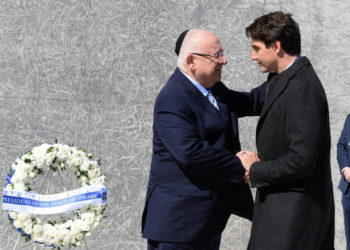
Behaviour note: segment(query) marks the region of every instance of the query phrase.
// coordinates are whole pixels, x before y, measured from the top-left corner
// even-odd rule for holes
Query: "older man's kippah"
[[[186,35],[189,30],[188,28],[187,30],[183,31],[179,36],[176,42],[175,47],[175,52],[178,56],[181,48],[181,46]]]

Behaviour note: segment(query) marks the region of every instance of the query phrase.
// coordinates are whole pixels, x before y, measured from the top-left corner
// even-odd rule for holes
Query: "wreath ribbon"
[[[103,185],[90,185],[92,186],[87,186],[77,189],[57,194],[49,195],[44,195],[23,191],[19,191],[8,188],[4,188],[2,209],[4,210],[35,214],[54,214],[67,212],[84,207],[88,205],[102,205],[107,203],[107,188]]]

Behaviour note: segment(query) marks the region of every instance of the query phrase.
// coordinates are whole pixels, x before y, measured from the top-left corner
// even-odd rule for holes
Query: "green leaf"
[[[55,223],[51,221],[48,221],[47,223],[53,226],[55,226]]]
[[[80,171],[80,176],[83,176],[88,177],[88,171]]]
[[[43,170],[38,168],[36,168],[38,174],[43,174]]]
[[[82,147],[78,147],[77,150],[80,151],[87,153],[88,153],[86,149]]]
[[[51,165],[50,168],[52,171],[56,172],[57,171],[57,167],[55,167]]]
[[[29,164],[33,161],[31,159],[25,158],[24,161],[25,163],[29,163]]]
[[[29,242],[30,240],[29,236],[28,236],[23,233],[23,235],[25,238],[25,242]]]
[[[54,147],[52,146],[47,149],[47,153],[53,152],[54,151]]]

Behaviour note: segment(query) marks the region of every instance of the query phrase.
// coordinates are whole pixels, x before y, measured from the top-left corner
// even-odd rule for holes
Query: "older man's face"
[[[193,55],[196,66],[196,70],[195,75],[197,80],[202,86],[206,88],[210,88],[214,86],[217,82],[221,80],[221,76],[222,70],[223,65],[227,64],[227,58],[223,55],[216,59],[213,57],[209,56]],[[198,51],[198,53],[212,55],[222,52],[224,52],[219,40],[213,35],[208,35],[203,42],[201,51]]]

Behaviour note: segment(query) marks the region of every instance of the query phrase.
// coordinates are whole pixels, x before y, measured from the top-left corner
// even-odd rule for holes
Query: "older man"
[[[227,62],[220,42],[216,36],[209,31],[193,29],[187,33],[182,44],[178,60],[178,67],[170,78],[157,97],[154,110],[153,141],[153,151],[151,167],[143,219],[143,237],[148,238],[148,249],[219,249],[221,234],[231,213],[250,219],[252,215],[253,202],[249,187],[243,183],[245,171],[240,161],[234,154],[240,150],[237,120],[238,116],[259,114],[263,103],[265,92],[265,84],[249,93],[240,93],[228,90],[220,81],[223,67]]]

